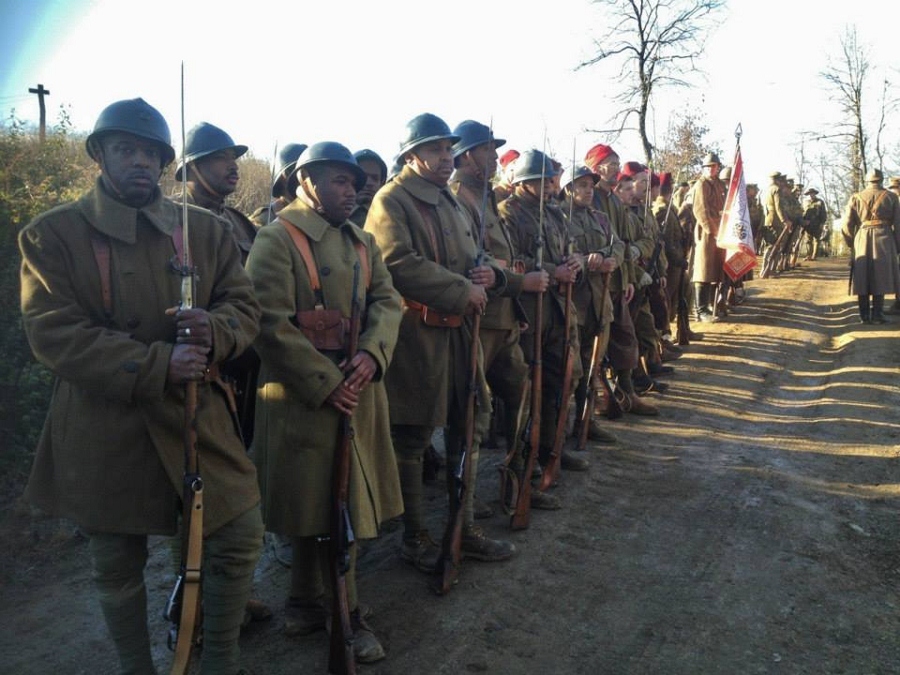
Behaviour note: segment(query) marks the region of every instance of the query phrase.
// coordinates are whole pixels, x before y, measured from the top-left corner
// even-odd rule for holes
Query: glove
[[[642,289],[652,284],[653,281],[651,276],[647,272],[643,272],[641,277],[638,283],[638,288]]]
[[[632,260],[639,260],[642,254],[639,248],[636,245],[632,244],[628,246]]]

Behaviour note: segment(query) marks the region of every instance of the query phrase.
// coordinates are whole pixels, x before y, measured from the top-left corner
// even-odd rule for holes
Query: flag
[[[717,237],[717,246],[726,250],[724,270],[732,280],[736,281],[756,266],[756,256],[747,201],[746,190],[740,146],[738,143],[718,236]]]

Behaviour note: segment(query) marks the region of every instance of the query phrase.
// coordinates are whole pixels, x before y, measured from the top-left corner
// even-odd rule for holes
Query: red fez
[[[673,178],[671,172],[663,172],[659,174],[660,184],[660,188],[673,188]]]
[[[500,165],[504,168],[519,157],[520,153],[514,149],[510,149],[503,154],[499,157],[499,161]]]
[[[596,171],[596,167],[608,157],[617,154],[609,145],[597,144],[588,151],[585,157],[585,163],[592,171]]]
[[[630,177],[634,177],[638,174],[646,171],[646,167],[639,162],[634,161],[630,161],[625,163],[622,168],[622,173]]]
[[[633,181],[633,176],[624,172],[625,171],[620,171],[616,177],[616,185],[620,184],[627,181]]]

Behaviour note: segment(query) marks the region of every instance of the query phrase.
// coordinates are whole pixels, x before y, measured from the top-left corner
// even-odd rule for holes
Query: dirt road
[[[667,394],[650,396],[662,411],[658,419],[630,417],[609,424],[620,443],[593,447],[589,474],[564,473],[557,491],[566,506],[561,512],[534,512],[530,529],[512,534],[501,514],[483,522],[491,535],[512,538],[519,551],[505,564],[464,563],[460,584],[445,598],[432,595],[423,576],[397,559],[398,531],[363,546],[359,566],[360,596],[376,610],[372,621],[388,652],[388,660],[360,669],[367,674],[496,673],[613,674],[900,673],[900,472],[897,465],[900,448],[900,317],[883,326],[857,324],[854,301],[846,295],[846,261],[825,259],[768,280],[748,283],[748,300],[722,324],[694,326],[706,334],[676,365]],[[5,519],[0,644],[3,673],[114,673],[114,659],[91,588],[84,541],[70,528],[32,524],[20,513]],[[250,628],[241,639],[246,663],[256,674],[326,673],[327,639],[323,632],[292,641],[282,636],[281,608],[289,575],[267,552],[259,567],[256,593],[277,611],[273,621]],[[160,612],[171,583],[167,547],[156,540],[148,575],[160,673],[170,664]],[[496,505],[498,451],[482,454],[478,493]],[[442,497],[437,487],[431,490],[435,536],[440,534]]]

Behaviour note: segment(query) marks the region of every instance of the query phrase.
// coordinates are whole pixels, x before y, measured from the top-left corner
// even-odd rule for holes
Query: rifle
[[[542,352],[543,300],[544,292],[538,292],[535,300],[534,339],[530,376],[531,380],[530,413],[526,427],[528,452],[522,475],[519,480],[519,486],[515,509],[510,520],[510,525],[513,530],[526,529],[530,522],[531,479],[538,456],[540,447],[541,399],[542,393]],[[535,270],[539,272],[543,269],[543,239],[541,222],[536,239]],[[543,183],[542,181],[541,200],[541,221],[543,220]]]
[[[480,344],[481,313],[474,313],[471,335],[465,426],[465,435],[458,464],[453,476],[454,486],[450,493],[449,517],[442,541],[441,553],[436,566],[436,592],[441,595],[448,593],[458,577],[461,554],[462,535],[464,512],[464,502],[467,491],[474,488],[472,458],[475,440],[476,411],[479,406],[478,397],[478,359]],[[479,227],[479,247],[474,266],[479,268],[485,261],[485,227],[488,193],[490,186],[486,170]]]
[[[566,283],[564,319],[565,323],[564,334],[564,351],[565,355],[563,384],[559,395],[556,427],[553,446],[540,482],[540,490],[546,490],[556,482],[560,467],[562,449],[565,439],[565,433],[568,417],[569,401],[571,394],[574,362],[575,356],[570,324],[572,302],[573,282]],[[573,244],[571,238],[568,243],[567,258],[573,254]]]
[[[353,649],[353,630],[351,624],[346,585],[346,575],[350,567],[350,549],[355,543],[348,503],[352,442],[355,434],[352,425],[352,414],[341,414],[338,436],[337,450],[333,458],[332,501],[329,541],[329,564],[333,593],[333,600],[328,671],[336,675],[356,675],[356,666]],[[357,260],[354,265],[351,315],[346,359],[348,363],[354,358],[358,350],[361,316],[358,287],[360,275],[360,264]]]
[[[682,269],[679,276],[679,281],[677,291],[676,336],[677,345],[686,345],[690,344],[689,337],[690,332],[689,323],[689,310],[687,300],[684,296],[684,287],[686,274],[686,270]]]
[[[180,572],[166,605],[163,616],[174,624],[170,629],[168,639],[169,648],[175,651],[171,675],[182,675],[187,671],[194,639],[194,631],[199,617],[203,527],[203,482],[199,472],[196,423],[198,396],[198,383],[192,380],[185,383],[185,407],[183,440],[184,448],[184,467],[182,497],[182,538]],[[191,309],[194,305],[194,287],[196,279],[196,271],[193,267],[190,251],[186,180],[187,170],[182,172],[182,252],[179,270],[182,276],[180,305],[182,309]],[[184,117],[184,67],[182,62],[181,75],[181,101],[182,161],[186,144]]]
[[[778,259],[781,254],[781,250],[785,236],[791,231],[784,223],[782,229],[772,246],[768,249],[767,253],[769,253],[768,259],[764,261],[763,268],[760,273],[760,279],[768,278],[772,272],[776,269]]]
[[[604,362],[605,354],[600,354],[600,335],[594,337],[591,360],[587,380],[587,395],[580,423],[579,436],[577,443],[577,450],[581,451],[585,449],[587,441],[589,426],[595,404],[597,391],[595,381],[599,371],[604,380],[604,389],[610,387],[607,391],[608,397],[607,414],[610,419],[621,417],[622,411],[611,389],[611,384],[603,374],[605,369]],[[606,298],[608,287],[609,272],[603,272],[601,276],[602,281],[601,290],[601,297]],[[601,312],[598,322],[602,327],[603,323],[603,311],[605,301],[601,307]]]

